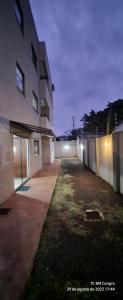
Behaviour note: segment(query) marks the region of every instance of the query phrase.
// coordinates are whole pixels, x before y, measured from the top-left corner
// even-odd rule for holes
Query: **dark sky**
[[[91,109],[98,110],[104,108],[108,101],[113,101],[123,97],[123,0],[37,0],[30,0],[32,10],[38,34],[40,40],[44,40],[46,42],[52,77],[56,88],[54,95],[54,125],[56,134],[59,135],[72,128],[72,116],[75,116],[75,123],[76,127],[81,127],[80,119],[84,113],[88,113]]]

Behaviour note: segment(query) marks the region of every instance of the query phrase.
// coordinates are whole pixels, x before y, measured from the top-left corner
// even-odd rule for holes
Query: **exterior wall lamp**
[[[81,142],[80,147],[82,151],[84,148],[83,144]]]
[[[68,145],[64,145],[64,149],[67,150],[71,147]]]

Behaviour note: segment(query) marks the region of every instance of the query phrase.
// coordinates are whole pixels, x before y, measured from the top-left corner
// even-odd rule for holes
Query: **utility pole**
[[[107,135],[110,134],[110,130],[111,116],[111,106],[109,109],[107,123]]]
[[[115,113],[115,128],[116,128],[118,124],[117,119],[117,113]]]
[[[75,123],[74,116],[72,117],[73,123],[73,131],[75,128]]]
[[[96,134],[98,137],[98,127],[96,127]]]

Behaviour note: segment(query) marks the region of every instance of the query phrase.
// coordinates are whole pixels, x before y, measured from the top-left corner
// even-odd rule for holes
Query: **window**
[[[32,61],[34,65],[36,70],[37,70],[37,58],[33,45],[31,43],[32,53]]]
[[[21,29],[22,33],[24,33],[24,22],[22,10],[20,4],[18,0],[15,0],[15,14],[19,25]]]
[[[16,84],[19,90],[24,94],[24,74],[18,64],[16,64]]]
[[[39,140],[34,140],[34,155],[39,155],[40,154],[39,147]]]
[[[32,105],[33,107],[38,113],[38,99],[34,92],[33,93]]]

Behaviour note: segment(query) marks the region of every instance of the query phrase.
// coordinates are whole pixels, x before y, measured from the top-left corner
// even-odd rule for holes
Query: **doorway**
[[[29,177],[29,142],[27,138],[22,138],[14,135],[13,138],[13,143],[14,161],[14,186],[15,190],[25,182]]]

